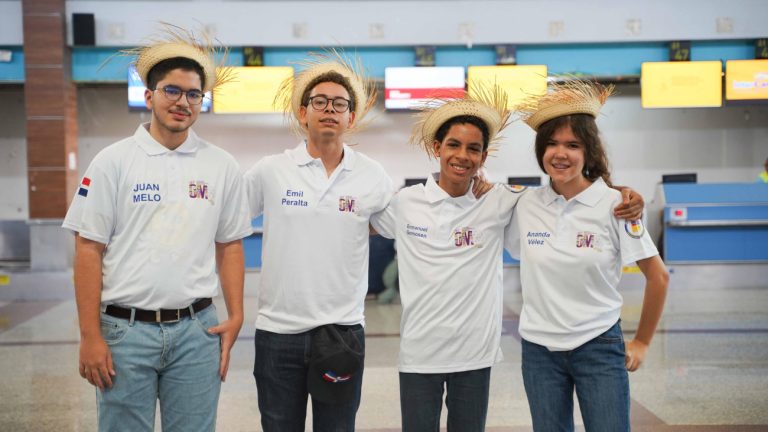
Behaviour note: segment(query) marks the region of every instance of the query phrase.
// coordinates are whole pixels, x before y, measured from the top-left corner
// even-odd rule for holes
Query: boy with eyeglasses
[[[257,303],[254,370],[263,431],[280,432],[304,431],[308,396],[312,394],[313,426],[316,431],[353,431],[360,398],[363,368],[344,376],[324,375],[330,390],[346,388],[348,397],[326,398],[308,388],[308,379],[313,378],[311,366],[313,335],[318,329],[330,325],[353,338],[354,345],[364,350],[364,301],[367,290],[369,218],[386,206],[392,193],[392,182],[380,164],[353,149],[344,142],[346,134],[359,128],[362,120],[375,101],[375,88],[348,61],[330,56],[319,56],[291,81],[283,86],[282,98],[278,99],[292,120],[292,126],[305,137],[295,148],[262,159],[245,175],[252,217],[264,214],[263,260]]]
[[[152,112],[151,122],[139,126],[134,135],[103,149],[88,167],[62,226],[76,232],[75,287],[81,335],[79,369],[81,376],[97,387],[98,430],[153,431],[156,405],[159,399],[163,431],[214,431],[220,385],[227,375],[230,350],[242,325],[244,262],[241,240],[252,232],[238,164],[231,155],[205,141],[190,129],[199,114],[204,92],[221,84],[227,77],[216,71],[213,48],[203,45],[183,29],[168,27],[167,41],[129,51],[138,54],[137,69],[147,87],[144,100]],[[221,284],[229,319],[219,323],[212,299]]]

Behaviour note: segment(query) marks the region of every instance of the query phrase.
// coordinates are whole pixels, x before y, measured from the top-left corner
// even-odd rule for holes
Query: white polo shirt
[[[534,189],[522,197],[516,209],[506,243],[511,255],[521,260],[521,278],[523,301],[519,330],[523,339],[547,347],[551,350],[573,350],[609,329],[619,319],[623,300],[617,289],[623,266],[659,254],[641,222],[629,223],[613,217],[613,210],[621,201],[621,193],[608,187],[602,179],[598,180],[568,202],[549,186]]]
[[[467,371],[489,367],[502,358],[501,350],[503,245],[505,228],[509,225],[512,212],[521,194],[503,185],[496,185],[480,199],[475,199],[471,189],[463,196],[451,198],[430,175],[425,185],[416,185],[402,190],[395,195],[386,210],[370,219],[374,228],[385,237],[394,238],[397,242],[400,291],[403,310],[401,321],[401,339],[399,359],[399,371],[415,373],[443,373]]]
[[[112,304],[151,310],[186,307],[197,299],[216,296],[219,282],[216,272],[215,242],[224,243],[240,239],[252,233],[239,165],[231,155],[201,139],[190,128],[187,140],[172,152],[151,137],[145,124],[139,126],[134,135],[109,146],[97,154],[87,170],[64,220],[63,227],[77,232],[83,237],[106,245],[103,261],[102,305]]]
[[[256,328],[276,333],[291,334],[303,332],[325,324],[351,325],[364,323],[364,301],[367,291],[369,252],[369,220],[372,214],[381,211],[392,196],[392,182],[380,164],[344,145],[343,159],[332,175],[328,176],[321,160],[311,158],[303,141],[297,146],[283,153],[262,158],[245,176],[252,217],[264,214],[261,281],[257,295],[257,311]]]

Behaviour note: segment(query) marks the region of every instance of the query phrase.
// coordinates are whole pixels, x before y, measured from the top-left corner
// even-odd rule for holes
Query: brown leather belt
[[[155,311],[139,309],[135,309],[134,321],[160,323],[178,322],[181,319],[190,315],[189,307],[181,309],[163,309]],[[108,305],[104,313],[110,316],[118,318],[127,319],[131,319],[131,308],[124,308],[113,305]],[[212,298],[205,298],[195,302],[191,306],[194,311],[198,312],[206,308],[212,304]]]

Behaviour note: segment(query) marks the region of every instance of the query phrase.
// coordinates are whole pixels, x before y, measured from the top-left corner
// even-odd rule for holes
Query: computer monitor
[[[541,186],[542,182],[540,176],[531,176],[529,177],[508,177],[508,185],[532,186]]]
[[[678,174],[666,174],[662,175],[662,183],[697,183],[697,173],[680,173]]]

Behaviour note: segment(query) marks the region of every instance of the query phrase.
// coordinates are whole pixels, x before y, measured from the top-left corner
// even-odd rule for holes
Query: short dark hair
[[[457,124],[469,124],[475,126],[481,131],[483,138],[483,151],[487,150],[489,143],[489,129],[485,122],[478,117],[469,115],[462,115],[460,116],[452,117],[441,125],[435,133],[435,139],[442,143],[451,127]]]
[[[599,178],[603,178],[607,185],[612,187],[608,161],[594,117],[587,114],[571,114],[552,119],[542,124],[538,129],[535,141],[535,153],[540,168],[546,173],[543,162],[543,158],[548,142],[557,130],[565,126],[570,126],[573,133],[584,145],[584,170],[582,174],[590,180],[594,181]]]
[[[176,69],[180,69],[186,71],[194,71],[199,75],[201,82],[201,89],[205,87],[205,74],[200,64],[195,61],[185,57],[174,57],[162,61],[153,66],[147,75],[147,88],[153,90],[156,88],[158,82],[164,79],[169,72]]]
[[[348,93],[350,98],[349,111],[354,113],[356,102],[356,95],[348,79],[339,73],[334,71],[328,71],[316,77],[308,83],[301,97],[301,105],[306,107],[309,103],[310,92],[318,85],[322,83],[329,82],[341,85]]]

